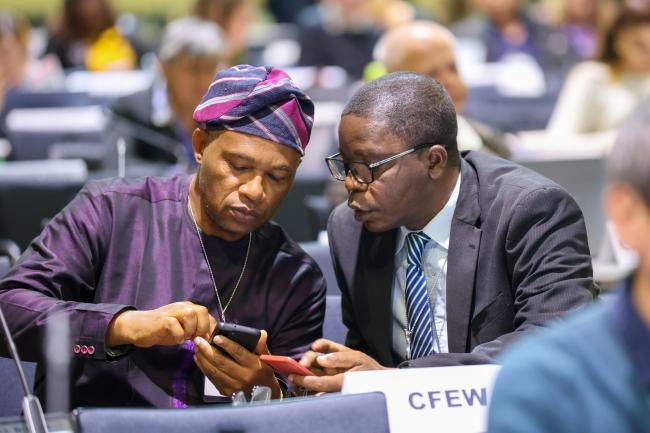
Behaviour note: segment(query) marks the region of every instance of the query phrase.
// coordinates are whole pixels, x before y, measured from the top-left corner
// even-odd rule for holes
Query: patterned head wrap
[[[271,67],[255,67],[248,65],[239,65],[218,72],[208,90],[194,112],[193,119],[202,127],[209,130],[224,129],[254,135],[268,140],[286,145],[304,155],[304,150],[308,143],[313,123],[314,105],[310,98],[296,86],[284,71]]]

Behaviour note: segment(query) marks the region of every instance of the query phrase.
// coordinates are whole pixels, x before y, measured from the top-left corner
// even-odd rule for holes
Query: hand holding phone
[[[224,354],[232,358],[224,349],[213,342],[215,336],[220,335],[225,337],[235,342],[243,347],[250,352],[254,352],[256,346],[261,336],[261,331],[258,329],[230,323],[222,322],[218,322],[210,338],[210,344],[219,350]]]
[[[285,376],[292,374],[295,374],[301,376],[314,376],[314,373],[291,358],[286,356],[265,355],[261,355],[260,360],[271,367],[277,372]]]

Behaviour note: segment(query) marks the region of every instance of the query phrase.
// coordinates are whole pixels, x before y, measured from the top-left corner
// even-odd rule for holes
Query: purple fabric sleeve
[[[69,315],[71,340],[70,352],[75,356],[106,359],[104,346],[107,328],[116,313],[133,306],[121,304],[93,303],[98,274],[102,272],[102,262],[96,258],[104,256],[111,215],[100,195],[92,193],[96,185],[90,184],[60,213],[50,222],[39,237],[33,241],[14,268],[4,278],[0,287],[0,301],[24,360],[40,362],[42,355],[38,345],[25,343],[41,340],[48,320],[61,314]],[[92,354],[75,352],[75,345],[91,347]]]

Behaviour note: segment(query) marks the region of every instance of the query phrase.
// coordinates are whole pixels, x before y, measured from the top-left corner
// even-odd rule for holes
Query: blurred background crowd
[[[316,121],[312,139],[292,192],[275,217],[297,241],[315,241],[332,207],[346,198],[342,185],[330,182],[323,158],[337,150],[336,126],[344,103],[359,83],[395,71],[410,70],[433,76],[446,87],[459,113],[459,143],[461,150],[486,151],[530,165],[569,189],[586,214],[592,251],[598,254],[606,229],[598,196],[605,176],[600,164],[621,123],[650,93],[650,2],[641,0],[270,0],[3,0],[0,12],[0,157],[5,161],[0,167],[0,236],[14,239],[22,248],[39,233],[43,220],[57,212],[89,178],[164,174],[195,170],[191,149],[192,113],[217,69],[242,63],[283,67],[316,102]]]

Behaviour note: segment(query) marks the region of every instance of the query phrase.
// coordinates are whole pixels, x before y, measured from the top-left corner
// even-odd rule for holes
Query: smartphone
[[[285,376],[291,374],[295,374],[301,376],[314,376],[314,373],[300,364],[292,358],[285,356],[265,355],[261,355],[260,360],[271,367],[277,372]]]
[[[250,352],[253,352],[261,335],[261,331],[258,329],[241,325],[223,322],[218,322],[217,325],[210,338],[210,344],[226,355],[230,356],[225,349],[213,343],[214,336],[221,335],[237,343]]]

